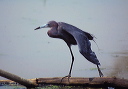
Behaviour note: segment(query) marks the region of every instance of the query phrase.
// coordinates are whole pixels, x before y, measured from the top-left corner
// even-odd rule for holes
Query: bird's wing
[[[87,36],[84,31],[83,31],[76,27],[66,23],[61,22],[57,24],[59,24],[59,30],[65,31],[71,35],[73,36],[77,43],[77,45],[78,45],[80,50],[83,49],[87,52],[90,44],[87,43],[89,43],[88,39],[89,40]],[[89,34],[89,33],[88,32],[88,34]]]
[[[66,23],[61,22],[57,24],[59,24],[59,30],[65,31],[73,36],[76,41],[79,48],[80,53],[88,60],[91,62],[95,64],[98,64],[99,66],[99,62],[94,52],[92,52],[91,47],[91,43],[90,42],[87,34],[89,34],[91,36],[89,33],[85,34],[85,32],[76,27],[73,26]]]
[[[83,31],[76,27],[69,24],[62,22],[57,23],[64,29],[66,30],[67,28],[67,31],[73,31],[71,30],[76,31],[80,30],[78,31],[84,34],[82,35],[86,35],[89,40],[92,40],[96,37],[91,34],[87,32]]]

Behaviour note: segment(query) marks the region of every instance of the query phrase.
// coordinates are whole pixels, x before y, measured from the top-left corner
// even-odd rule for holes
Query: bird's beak
[[[43,28],[47,28],[48,26],[48,24],[44,24],[43,26],[40,26],[33,30],[37,30]]]

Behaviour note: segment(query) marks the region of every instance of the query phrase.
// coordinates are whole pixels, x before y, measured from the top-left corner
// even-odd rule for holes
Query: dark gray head
[[[47,28],[50,27],[48,28],[53,27],[57,27],[58,25],[56,21],[49,21],[48,23],[43,25],[44,26],[40,26],[33,30],[35,30],[43,28]]]

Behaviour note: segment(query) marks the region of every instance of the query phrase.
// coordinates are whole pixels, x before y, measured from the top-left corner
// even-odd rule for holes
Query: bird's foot
[[[102,77],[104,76],[102,72],[100,70],[99,72],[99,76]]]
[[[98,65],[97,66],[100,78],[101,77],[103,77],[104,76],[100,69]]]
[[[68,78],[68,82],[71,82],[69,80],[71,76],[70,74],[66,76],[61,79],[61,83],[62,82],[64,78]]]
[[[99,73],[99,76],[102,77],[104,76],[102,72],[100,72],[102,71],[98,69]]]

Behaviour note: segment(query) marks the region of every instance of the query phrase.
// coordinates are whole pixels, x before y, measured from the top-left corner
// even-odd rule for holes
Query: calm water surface
[[[107,1],[99,0],[41,0],[17,0],[19,1],[13,0],[0,0],[0,41],[0,68],[20,76],[28,79],[32,78],[49,77],[62,77],[68,74],[71,61],[71,57],[67,46],[64,41],[57,39],[53,39],[47,36],[48,29],[43,29],[36,31],[34,31],[35,28],[46,23],[51,20],[66,22],[75,26],[83,30],[95,35],[97,39],[94,40],[98,43],[98,48],[94,42],[92,42],[92,50],[96,53],[101,65],[102,70],[105,76],[114,76],[122,78],[128,79],[128,39],[127,40],[128,34],[128,11],[127,13],[128,7],[128,0],[105,0]],[[73,67],[72,76],[75,77],[97,77],[99,76],[95,65],[87,61],[79,52],[77,46],[72,46],[73,51],[75,56],[75,62]],[[1,76],[0,79],[4,79]]]

